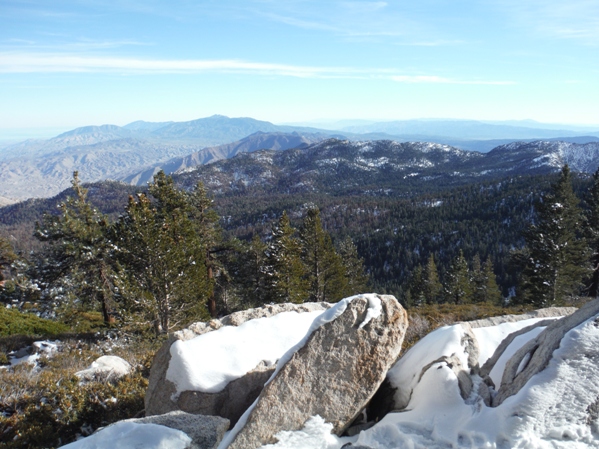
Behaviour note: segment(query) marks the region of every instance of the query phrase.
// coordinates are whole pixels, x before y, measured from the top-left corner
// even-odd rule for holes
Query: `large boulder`
[[[244,376],[232,381],[219,392],[208,392],[193,390],[178,392],[176,385],[167,378],[167,373],[171,359],[171,348],[176,342],[189,340],[227,326],[239,326],[251,320],[271,317],[284,312],[295,312],[300,313],[321,312],[331,307],[329,303],[306,303],[304,304],[278,304],[237,312],[220,319],[215,319],[205,323],[201,322],[192,324],[186,329],[173,333],[156,354],[151,369],[148,387],[145,398],[145,411],[147,416],[164,414],[176,410],[199,414],[221,416],[230,420],[233,425],[259,395],[263,386],[274,370],[275,366],[259,363]],[[209,359],[204,363],[211,363]]]
[[[498,406],[509,397],[518,393],[522,388],[533,376],[542,371],[547,367],[553,356],[554,351],[558,349],[565,335],[575,327],[599,314],[599,298],[587,303],[572,314],[549,324],[535,339],[531,340],[517,351],[508,361],[504,370],[502,380],[497,394],[493,399],[493,405]],[[599,359],[599,347],[592,356]]]
[[[255,404],[242,418],[223,444],[231,449],[251,449],[277,441],[274,437],[278,432],[300,430],[311,416],[318,415],[333,426],[333,433],[342,434],[367,404],[385,378],[388,369],[396,360],[400,352],[408,321],[406,312],[393,296],[372,294],[348,298],[323,315],[322,325],[313,329],[301,347],[279,363],[277,372],[263,390]],[[328,321],[327,315],[333,315],[332,321]]]

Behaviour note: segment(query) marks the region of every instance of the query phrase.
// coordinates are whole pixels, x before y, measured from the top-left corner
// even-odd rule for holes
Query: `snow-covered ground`
[[[464,343],[467,331],[461,324],[440,328],[423,338],[402,357],[389,372],[388,378],[398,389],[395,400],[405,407],[402,411],[390,413],[372,427],[353,437],[340,438],[330,434],[332,425],[317,416],[311,418],[301,431],[278,433],[278,443],[262,447],[270,449],[339,449],[347,443],[374,449],[502,448],[599,448],[599,441],[591,429],[581,403],[599,397],[597,349],[599,345],[599,332],[592,318],[568,332],[547,367],[531,379],[522,390],[496,407],[487,406],[477,390],[483,379],[473,375],[474,388],[469,398],[462,398],[454,370],[441,357],[456,356],[464,367],[468,367],[469,354]],[[226,383],[250,370],[263,359],[281,366],[302,346],[314,330],[341,315],[352,298],[348,298],[327,311],[300,314],[291,312],[247,322],[236,328],[227,327],[172,345],[168,378],[176,384],[179,392],[193,387],[205,391],[220,391]],[[184,447],[184,438],[171,429],[153,426],[151,438],[147,425],[128,424],[123,427],[111,426],[91,437],[66,446],[70,449],[141,447],[151,449]],[[541,320],[531,319],[472,330],[479,344],[478,364],[482,366],[506,336]],[[535,328],[512,341],[490,375],[498,388],[507,359],[544,328]],[[375,318],[380,312],[380,303],[374,295],[369,295],[370,307],[367,319]],[[243,417],[219,447],[224,449],[244,422]],[[580,398],[580,391],[588,392],[588,397]]]

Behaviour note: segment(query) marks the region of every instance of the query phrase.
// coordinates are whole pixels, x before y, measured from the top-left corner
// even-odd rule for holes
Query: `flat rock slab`
[[[340,435],[349,426],[372,397],[385,378],[387,371],[399,355],[408,323],[406,312],[393,296],[375,295],[381,302],[382,310],[380,315],[361,327],[369,312],[369,299],[360,295],[349,303],[345,311],[336,319],[319,327],[308,338],[303,347],[299,349],[264,388],[254,407],[248,415],[246,423],[237,433],[228,447],[232,449],[253,449],[276,441],[274,435],[281,431],[299,430],[311,416],[319,415],[327,422],[333,424],[333,432]]]

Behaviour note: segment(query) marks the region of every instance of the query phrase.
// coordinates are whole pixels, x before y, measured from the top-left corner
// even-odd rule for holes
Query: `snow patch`
[[[181,431],[160,425],[147,423],[143,424],[128,422],[118,422],[99,431],[88,437],[61,447],[63,449],[123,449],[127,448],[162,449],[186,449],[192,442],[191,438]]]

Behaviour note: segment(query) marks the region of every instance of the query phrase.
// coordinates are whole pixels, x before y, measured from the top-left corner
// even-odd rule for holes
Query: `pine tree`
[[[468,304],[472,302],[473,296],[473,287],[470,272],[468,268],[468,264],[461,249],[458,256],[453,262],[448,273],[445,288],[445,298],[447,302],[457,304]]]
[[[106,217],[90,205],[87,199],[88,190],[81,186],[77,172],[73,173],[72,187],[76,196],[67,198],[66,202],[60,204],[61,216],[45,214],[41,223],[36,223],[35,235],[40,241],[50,242],[50,249],[46,255],[41,271],[42,279],[53,291],[65,291],[67,296],[67,304],[63,304],[63,308],[70,308],[73,304],[81,306],[99,303],[105,324],[113,321],[116,305],[114,299],[116,274],[114,269],[112,249],[106,238],[110,226]]]
[[[307,269],[302,260],[302,249],[299,240],[295,237],[296,231],[291,225],[287,214],[284,210],[277,224],[273,226],[271,242],[266,251],[267,256],[265,270],[267,277],[268,298],[273,302],[280,303],[285,302],[302,303],[308,299],[308,282],[306,278]]]
[[[216,255],[228,249],[223,244],[222,230],[219,225],[219,217],[213,207],[213,200],[209,197],[206,189],[203,183],[199,182],[187,197],[189,216],[192,221],[194,228],[201,243],[206,248],[206,258],[205,262],[208,279],[221,285],[225,283],[227,275],[225,268]],[[212,289],[209,297],[207,306],[210,314],[213,318],[217,316],[217,309],[215,293],[215,289]],[[172,178],[168,177],[167,179],[172,183]],[[164,173],[160,172],[159,175],[164,177]]]
[[[425,290],[424,292],[423,270],[421,265],[417,265],[412,272],[409,279],[408,284],[407,292],[408,294],[405,299],[407,305],[411,307],[414,306],[420,306],[426,304]]]
[[[585,236],[589,246],[591,267],[592,271],[586,285],[586,294],[591,297],[595,297],[599,296],[599,169],[593,174],[593,183],[587,193],[586,200],[588,207],[585,216]]]
[[[365,271],[363,259],[359,257],[357,247],[348,235],[339,245],[338,253],[341,258],[345,271],[345,276],[347,280],[347,288],[343,295],[345,297],[366,292],[368,288],[369,279]]]
[[[341,259],[334,249],[331,238],[323,229],[318,208],[311,208],[307,213],[300,231],[300,239],[302,247],[302,257],[307,269],[306,279],[309,285],[309,301],[313,302],[326,301],[337,301],[343,297],[343,293],[347,290],[347,283]]]
[[[208,251],[207,244],[211,230],[201,220],[202,214],[207,212],[199,207],[197,202],[192,200],[193,196],[176,188],[170,177],[158,174],[148,189],[156,201],[152,202],[146,194],[140,194],[137,199],[130,197],[125,213],[117,223],[112,238],[119,251],[120,260],[127,277],[122,287],[130,318],[142,322],[150,320],[153,324],[156,334],[165,333],[195,320],[208,318],[207,306],[213,291],[213,282],[209,275],[206,262]]]
[[[423,295],[426,303],[431,304],[438,303],[442,299],[443,287],[439,279],[438,270],[432,253],[428,259],[427,264],[422,275],[423,289]]]
[[[502,296],[496,281],[496,277],[493,270],[493,265],[491,260],[488,257],[482,267],[478,253],[473,260],[472,276],[474,289],[473,294],[473,302],[477,303],[484,302],[488,302],[499,305],[502,305]]]
[[[11,244],[5,239],[0,237],[0,289],[1,289],[5,280],[5,272],[10,270],[10,268],[17,259],[17,255],[15,254]]]
[[[570,170],[567,165],[562,168],[560,177],[556,183],[552,184],[550,193],[546,194],[536,205],[537,218],[536,223],[530,226],[525,235],[527,249],[526,262],[522,275],[520,287],[523,302],[533,304],[538,307],[545,307],[563,304],[571,297],[581,291],[583,278],[589,271],[587,252],[587,244],[580,234],[582,226],[582,214],[578,205],[579,201],[572,190]]]

